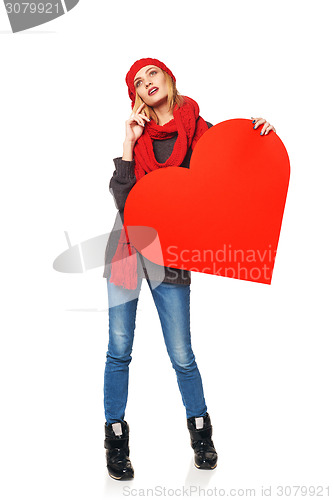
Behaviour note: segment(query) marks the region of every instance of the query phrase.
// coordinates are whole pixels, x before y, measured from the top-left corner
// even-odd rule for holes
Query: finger
[[[271,130],[273,130],[273,126],[271,125],[270,125],[266,128],[265,133],[266,136],[270,131]]]
[[[142,103],[136,111],[136,112],[133,111],[130,116],[130,118],[132,118],[136,115],[140,113],[145,105],[145,103]]]
[[[148,121],[150,121],[150,120],[147,116],[143,114],[141,114],[137,115]]]
[[[266,130],[270,125],[266,120],[261,130],[260,135],[264,135],[264,134]]]
[[[257,118],[256,121],[256,122],[253,128],[256,129],[258,128],[258,126],[265,122],[265,119],[261,118]]]
[[[263,118],[257,117],[259,118],[254,118],[252,123],[254,123],[255,124],[253,128],[257,128],[257,125],[258,121],[262,119]]]
[[[136,122],[140,125],[144,127],[145,123],[143,120],[138,117],[136,117]]]
[[[135,116],[134,119],[138,124],[144,127],[145,126],[145,122],[138,116]]]

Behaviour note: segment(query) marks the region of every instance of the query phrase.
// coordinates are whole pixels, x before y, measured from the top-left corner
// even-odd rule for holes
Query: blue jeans
[[[162,283],[157,284],[147,279],[160,320],[166,348],[172,365],[176,373],[177,381],[186,413],[186,418],[204,416],[207,411],[203,390],[202,381],[191,345],[190,322],[190,285]],[[133,343],[138,300],[142,282],[142,278],[138,278],[138,285],[136,290],[128,290],[107,281],[109,305],[109,341],[105,367],[104,384],[104,399],[105,419],[107,424],[124,420],[128,394],[129,367]]]

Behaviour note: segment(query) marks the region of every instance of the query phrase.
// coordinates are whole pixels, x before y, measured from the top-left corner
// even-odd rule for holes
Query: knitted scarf
[[[156,169],[172,166],[180,166],[183,162],[189,148],[193,150],[198,140],[208,128],[206,123],[199,114],[199,107],[196,101],[183,95],[184,103],[179,107],[175,106],[172,120],[161,126],[156,124],[152,119],[145,123],[144,131],[136,143],[133,153],[135,164],[135,171],[136,181],[138,181],[145,175]],[[127,230],[124,223],[120,236],[117,248],[111,263],[111,271],[110,282],[128,289],[136,289],[137,285],[137,259],[136,250],[130,242],[128,236]],[[160,163],[156,160],[153,149],[153,139],[163,140],[170,138],[176,135],[178,134],[171,156],[167,159],[165,163]]]

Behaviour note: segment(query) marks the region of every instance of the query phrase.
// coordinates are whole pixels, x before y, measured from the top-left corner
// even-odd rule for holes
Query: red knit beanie
[[[131,67],[126,76],[126,82],[128,89],[129,96],[132,102],[132,109],[135,102],[136,93],[134,85],[134,78],[136,74],[139,70],[145,66],[150,65],[150,64],[158,67],[163,70],[170,75],[172,79],[176,82],[176,78],[168,67],[162,62],[157,59],[151,58],[143,58],[136,61]]]

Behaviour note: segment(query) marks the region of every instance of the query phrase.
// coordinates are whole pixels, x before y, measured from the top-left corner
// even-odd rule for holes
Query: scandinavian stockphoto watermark
[[[79,2],[79,0],[54,0],[30,2],[24,1],[4,0],[6,10],[13,33],[14,33],[29,29],[46,23],[65,14],[76,6]]]
[[[232,244],[225,244],[217,250],[207,249],[180,249],[175,245],[171,245],[167,247],[167,255],[168,263],[172,268],[172,264],[181,261],[185,264],[188,262],[191,270],[206,273],[222,276],[252,281],[261,279],[268,280],[270,272],[274,265],[277,250],[273,250],[271,243],[264,249],[238,249],[233,247]]]

